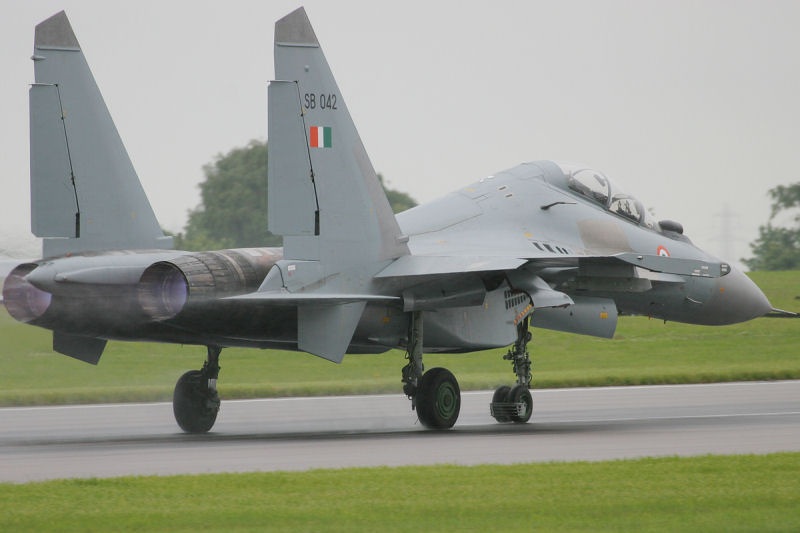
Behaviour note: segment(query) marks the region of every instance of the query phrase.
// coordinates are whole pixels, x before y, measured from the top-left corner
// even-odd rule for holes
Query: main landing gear
[[[412,409],[416,409],[419,420],[425,428],[436,429],[449,429],[456,423],[460,410],[460,390],[457,380],[450,371],[444,368],[433,368],[424,373],[424,366],[422,360],[423,318],[423,311],[416,311],[411,314],[407,352],[408,363],[402,370],[403,391],[412,402]]]
[[[219,370],[219,357],[222,347],[214,346],[208,346],[208,355],[202,369],[189,371],[182,375],[175,386],[173,397],[173,409],[175,418],[179,426],[187,433],[204,433],[209,431],[214,424],[220,407],[220,401],[216,386]]]
[[[490,414],[499,422],[507,422],[524,423],[528,422],[531,416],[533,403],[529,388],[532,377],[531,372],[531,362],[527,348],[527,344],[532,338],[529,328],[529,318],[527,317],[517,325],[517,339],[509,351],[503,358],[512,362],[513,370],[517,377],[517,382],[513,387],[501,386],[495,390],[490,407]]]

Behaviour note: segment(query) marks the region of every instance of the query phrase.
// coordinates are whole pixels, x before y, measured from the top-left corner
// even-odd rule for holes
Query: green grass
[[[800,531],[800,452],[757,456],[707,456],[692,458],[667,458],[585,463],[524,464],[509,466],[453,466],[350,469],[268,473],[71,480],[16,485],[0,484],[0,531],[347,531],[595,531],[726,531]]]
[[[732,326],[710,327],[661,322],[642,317],[622,317],[615,338],[611,340],[533,329],[534,387],[677,383],[800,378],[800,319],[760,319]],[[176,379],[186,370],[200,367],[205,357],[205,348],[158,344],[110,342],[97,368],[52,352],[50,332],[19,324],[0,311],[0,405],[168,400]],[[227,349],[222,353],[220,390],[223,398],[240,398],[291,395],[352,394],[400,391],[400,369],[404,363],[402,352],[393,351],[380,355],[349,355],[340,366],[303,353],[266,350]],[[453,371],[463,389],[490,388],[513,381],[509,363],[501,359],[505,349],[457,355],[425,355],[426,367],[445,366]],[[755,273],[753,277],[776,307],[800,311],[800,271]]]

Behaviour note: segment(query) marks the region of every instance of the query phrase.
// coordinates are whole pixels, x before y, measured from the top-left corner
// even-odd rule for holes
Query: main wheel
[[[205,433],[213,427],[219,410],[219,399],[215,391],[210,391],[203,373],[198,370],[191,370],[182,375],[176,384],[173,396],[173,409],[176,422],[187,433]]]
[[[416,407],[419,419],[423,426],[432,429],[448,429],[454,425],[460,412],[460,390],[456,379],[451,372],[444,368],[433,368],[425,373],[422,378],[416,395]]]
[[[503,385],[497,388],[494,393],[492,399],[492,404],[505,403],[509,401],[508,397],[511,387]],[[511,422],[511,416],[506,413],[504,409],[498,409],[493,411],[493,415],[497,422]]]
[[[520,414],[515,414],[511,415],[511,420],[516,423],[527,423],[531,417],[533,404],[531,393],[527,387],[518,384],[511,389],[508,395],[508,402],[515,403],[520,403],[524,404],[524,411]]]

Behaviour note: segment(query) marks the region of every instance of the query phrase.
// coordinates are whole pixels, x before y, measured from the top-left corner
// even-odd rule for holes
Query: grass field
[[[759,456],[708,456],[692,458],[667,458],[588,463],[563,463],[465,467],[453,466],[355,469],[296,472],[73,480],[16,485],[0,484],[0,531],[350,531],[611,531],[720,531],[795,532],[800,530],[800,452]]]
[[[532,348],[534,363],[534,387],[706,382],[721,381],[800,378],[800,319],[761,319],[733,326],[707,327],[663,322],[642,317],[622,317],[614,340],[608,340],[535,329]],[[16,323],[2,310],[0,314],[0,405],[169,400],[176,380],[186,370],[200,367],[205,357],[205,348],[156,344],[110,342],[97,368],[52,352],[50,332]],[[304,353],[239,349],[225,349],[221,361],[220,390],[223,398],[354,393],[399,392],[403,354],[397,350],[380,355],[350,355],[339,366]],[[503,349],[460,355],[425,355],[426,367],[445,366],[453,371],[463,389],[490,388],[513,381],[509,363],[502,360]],[[800,271],[752,274],[775,307],[800,311]]]

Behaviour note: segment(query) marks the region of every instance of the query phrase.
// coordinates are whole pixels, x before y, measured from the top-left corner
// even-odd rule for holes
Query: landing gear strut
[[[502,386],[495,390],[490,408],[491,415],[499,422],[527,423],[532,415],[532,397],[529,390],[531,379],[531,362],[527,348],[527,344],[531,341],[532,336],[529,330],[529,317],[527,317],[517,325],[517,339],[509,351],[503,358],[511,361],[514,372],[517,377],[517,382],[513,387]]]
[[[449,429],[456,423],[460,410],[460,390],[456,379],[451,372],[444,368],[434,368],[424,373],[424,366],[422,361],[423,317],[422,311],[413,311],[411,315],[407,351],[408,364],[402,369],[403,390],[412,402],[412,409],[417,411],[418,417],[423,426],[430,429]]]
[[[189,371],[182,375],[175,386],[173,397],[173,409],[175,418],[179,426],[187,433],[205,433],[213,427],[220,407],[220,401],[216,386],[219,370],[219,356],[222,348],[218,346],[208,346],[208,355],[202,369]]]

